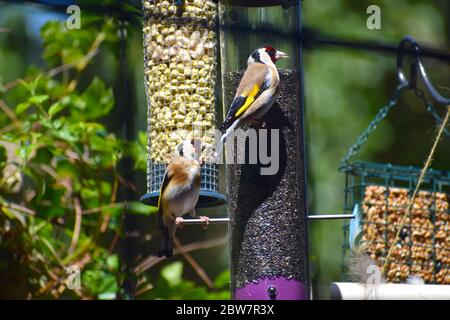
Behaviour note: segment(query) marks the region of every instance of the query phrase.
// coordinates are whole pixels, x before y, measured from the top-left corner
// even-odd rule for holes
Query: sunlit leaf
[[[16,113],[20,115],[21,114],[25,112],[31,105],[31,103],[27,102],[22,102],[24,103],[20,103],[16,108]]]
[[[161,276],[167,281],[170,286],[175,286],[179,285],[182,281],[183,263],[179,261],[178,261],[165,266],[161,271]]]
[[[25,226],[25,222],[26,224],[24,213],[14,209],[5,207],[1,207],[0,210],[4,212],[6,216],[12,220],[17,220],[23,225],[21,226]]]
[[[214,285],[218,288],[223,288],[229,285],[230,281],[230,274],[229,270],[225,270],[219,274],[214,281]]]
[[[113,94],[112,89],[106,87],[105,83],[97,77],[95,77],[88,87],[83,93],[81,97],[83,102],[77,106],[83,112],[79,115],[85,119],[95,119],[107,115],[111,110],[114,104],[114,98]]]
[[[114,254],[108,257],[106,262],[109,269],[113,272],[118,271],[119,267],[119,260],[118,255]]]
[[[157,212],[157,208],[155,207],[149,206],[137,201],[133,201],[131,202],[127,202],[126,206],[128,210],[126,210],[130,213],[146,215],[153,214]]]
[[[56,102],[49,108],[48,112],[50,117],[52,117],[56,114],[61,111],[67,106],[60,102]]]

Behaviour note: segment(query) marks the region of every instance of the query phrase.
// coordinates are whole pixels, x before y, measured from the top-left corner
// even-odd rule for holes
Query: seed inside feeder
[[[214,143],[215,109],[215,97],[214,93],[216,74],[216,32],[209,24],[205,25],[205,21],[214,22],[216,18],[216,4],[208,0],[185,0],[183,6],[177,6],[174,1],[142,1],[145,14],[151,18],[144,20],[148,24],[144,26],[145,64],[145,76],[147,95],[149,102],[148,118],[149,128],[149,160],[155,164],[166,163],[177,147],[183,141],[194,136],[201,139],[206,148],[203,156],[206,161],[211,160]],[[187,20],[182,18],[192,18]]]
[[[425,191],[420,191],[414,200],[410,215],[405,219],[405,225],[400,233],[400,239],[397,239],[398,243],[393,252],[387,269],[387,281],[392,282],[404,282],[410,274],[419,276],[427,283],[450,284],[450,217],[448,212],[449,206],[448,196],[444,193],[440,192],[433,193]],[[363,234],[362,241],[368,243],[368,253],[377,263],[381,267],[384,263],[384,258],[393,243],[402,219],[410,200],[410,195],[408,189],[400,188],[388,188],[381,186],[372,185],[365,188],[364,199],[362,206],[364,218],[363,223]],[[433,256],[439,268],[434,267]]]
[[[198,138],[202,140],[203,150],[201,159],[207,163],[202,170],[207,166],[209,171],[214,172],[214,176],[209,177],[208,182],[202,177],[202,187],[215,192],[218,188],[217,167],[212,164],[215,133],[216,114],[215,109],[216,61],[216,33],[215,26],[217,5],[211,0],[185,0],[181,6],[175,1],[161,1],[143,0],[143,6],[145,19],[143,28],[144,40],[144,65],[145,83],[148,105],[148,193],[158,192],[163,177],[165,165],[176,151],[178,145],[187,139]]]

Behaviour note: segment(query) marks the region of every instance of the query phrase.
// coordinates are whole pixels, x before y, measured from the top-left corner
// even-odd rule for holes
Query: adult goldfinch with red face
[[[231,105],[227,116],[220,128],[223,134],[219,143],[216,149],[216,157],[220,154],[223,145],[228,135],[234,131],[237,127],[246,123],[250,123],[257,119],[261,118],[270,108],[273,104],[278,93],[279,81],[279,75],[275,64],[278,59],[284,58],[288,58],[287,54],[277,50],[270,46],[265,46],[254,51],[250,56],[247,63],[248,67],[244,74]]]
[[[195,207],[199,198],[201,175],[201,166],[200,161],[201,151],[201,140],[185,140],[178,148],[176,155],[167,166],[160,192],[158,203],[158,211],[159,227],[162,232],[162,237],[158,257],[169,257],[173,255],[173,238],[175,234],[176,226],[182,222],[181,216],[188,213],[195,217]],[[207,217],[200,217],[203,219],[207,222]]]

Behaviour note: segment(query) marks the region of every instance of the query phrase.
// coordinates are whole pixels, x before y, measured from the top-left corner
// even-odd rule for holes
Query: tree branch
[[[0,109],[11,119],[14,124],[18,124],[16,123],[19,122],[15,114],[12,110],[4,101],[5,100],[0,99]]]
[[[82,211],[80,200],[78,196],[75,196],[73,200],[74,205],[75,209],[75,221],[73,234],[70,248],[69,249],[69,253],[72,253],[75,249],[77,245],[81,229]]]
[[[174,250],[174,255],[180,254],[180,248],[184,252],[188,252],[220,246],[226,244],[228,240],[228,236],[224,236],[224,237],[188,244]],[[139,274],[147,270],[161,261],[167,259],[163,257],[160,258],[154,255],[150,255],[145,258],[142,262],[135,267],[133,271],[134,273]]]
[[[61,65],[50,70],[46,72],[46,76],[53,77],[65,71],[72,69],[76,67],[80,64],[82,63],[84,67],[83,68],[85,67],[90,60],[97,55],[99,51],[98,49],[98,45],[95,46],[95,47],[84,56],[78,60],[74,62]],[[20,82],[19,80],[15,80],[13,81],[8,83],[4,85],[5,92],[6,91],[8,91],[13,88],[17,86]]]
[[[176,246],[181,254],[185,259],[192,267],[199,276],[205,283],[208,287],[209,289],[213,289],[214,288],[214,284],[213,283],[207,274],[204,270],[191,255],[183,250],[183,247],[181,243],[178,239],[178,238],[174,237],[173,241]]]

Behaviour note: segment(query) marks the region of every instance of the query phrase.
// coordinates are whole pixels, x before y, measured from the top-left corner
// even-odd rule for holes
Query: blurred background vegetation
[[[66,30],[65,6],[61,10],[27,1],[0,1],[0,298],[141,299],[228,299],[228,270],[227,226],[215,224],[205,231],[195,226],[188,226],[178,233],[178,253],[171,260],[158,260],[153,255],[159,241],[153,209],[137,202],[145,190],[146,99],[144,90],[141,23],[139,15],[140,1],[78,1],[82,9],[80,30]],[[311,213],[340,213],[343,207],[344,176],[337,171],[341,159],[381,106],[386,103],[396,86],[395,55],[334,47],[312,47],[304,51],[306,116],[308,151],[309,204]],[[449,3],[445,0],[348,1],[336,0],[319,1],[303,0],[303,24],[310,29],[338,39],[369,40],[397,44],[404,35],[411,34],[423,45],[449,51]],[[432,142],[431,137],[435,129],[434,121],[411,91],[407,92],[362,151],[360,159],[393,164],[421,166]],[[328,298],[328,283],[341,279],[342,221],[312,222],[310,227],[311,267],[315,298]],[[433,83],[446,87],[450,86],[449,62],[423,59]],[[433,168],[450,170],[450,142],[443,140],[435,156]],[[381,30],[367,30],[366,25],[366,7],[375,3],[381,7]],[[66,267],[77,264],[82,270],[80,290],[66,288]],[[208,215],[225,215],[225,207],[199,212]],[[95,11],[98,5],[108,5],[109,12]],[[442,94],[450,96],[450,90],[441,87]],[[437,109],[442,115],[445,109],[441,106]],[[64,3],[69,1],[42,1]]]

